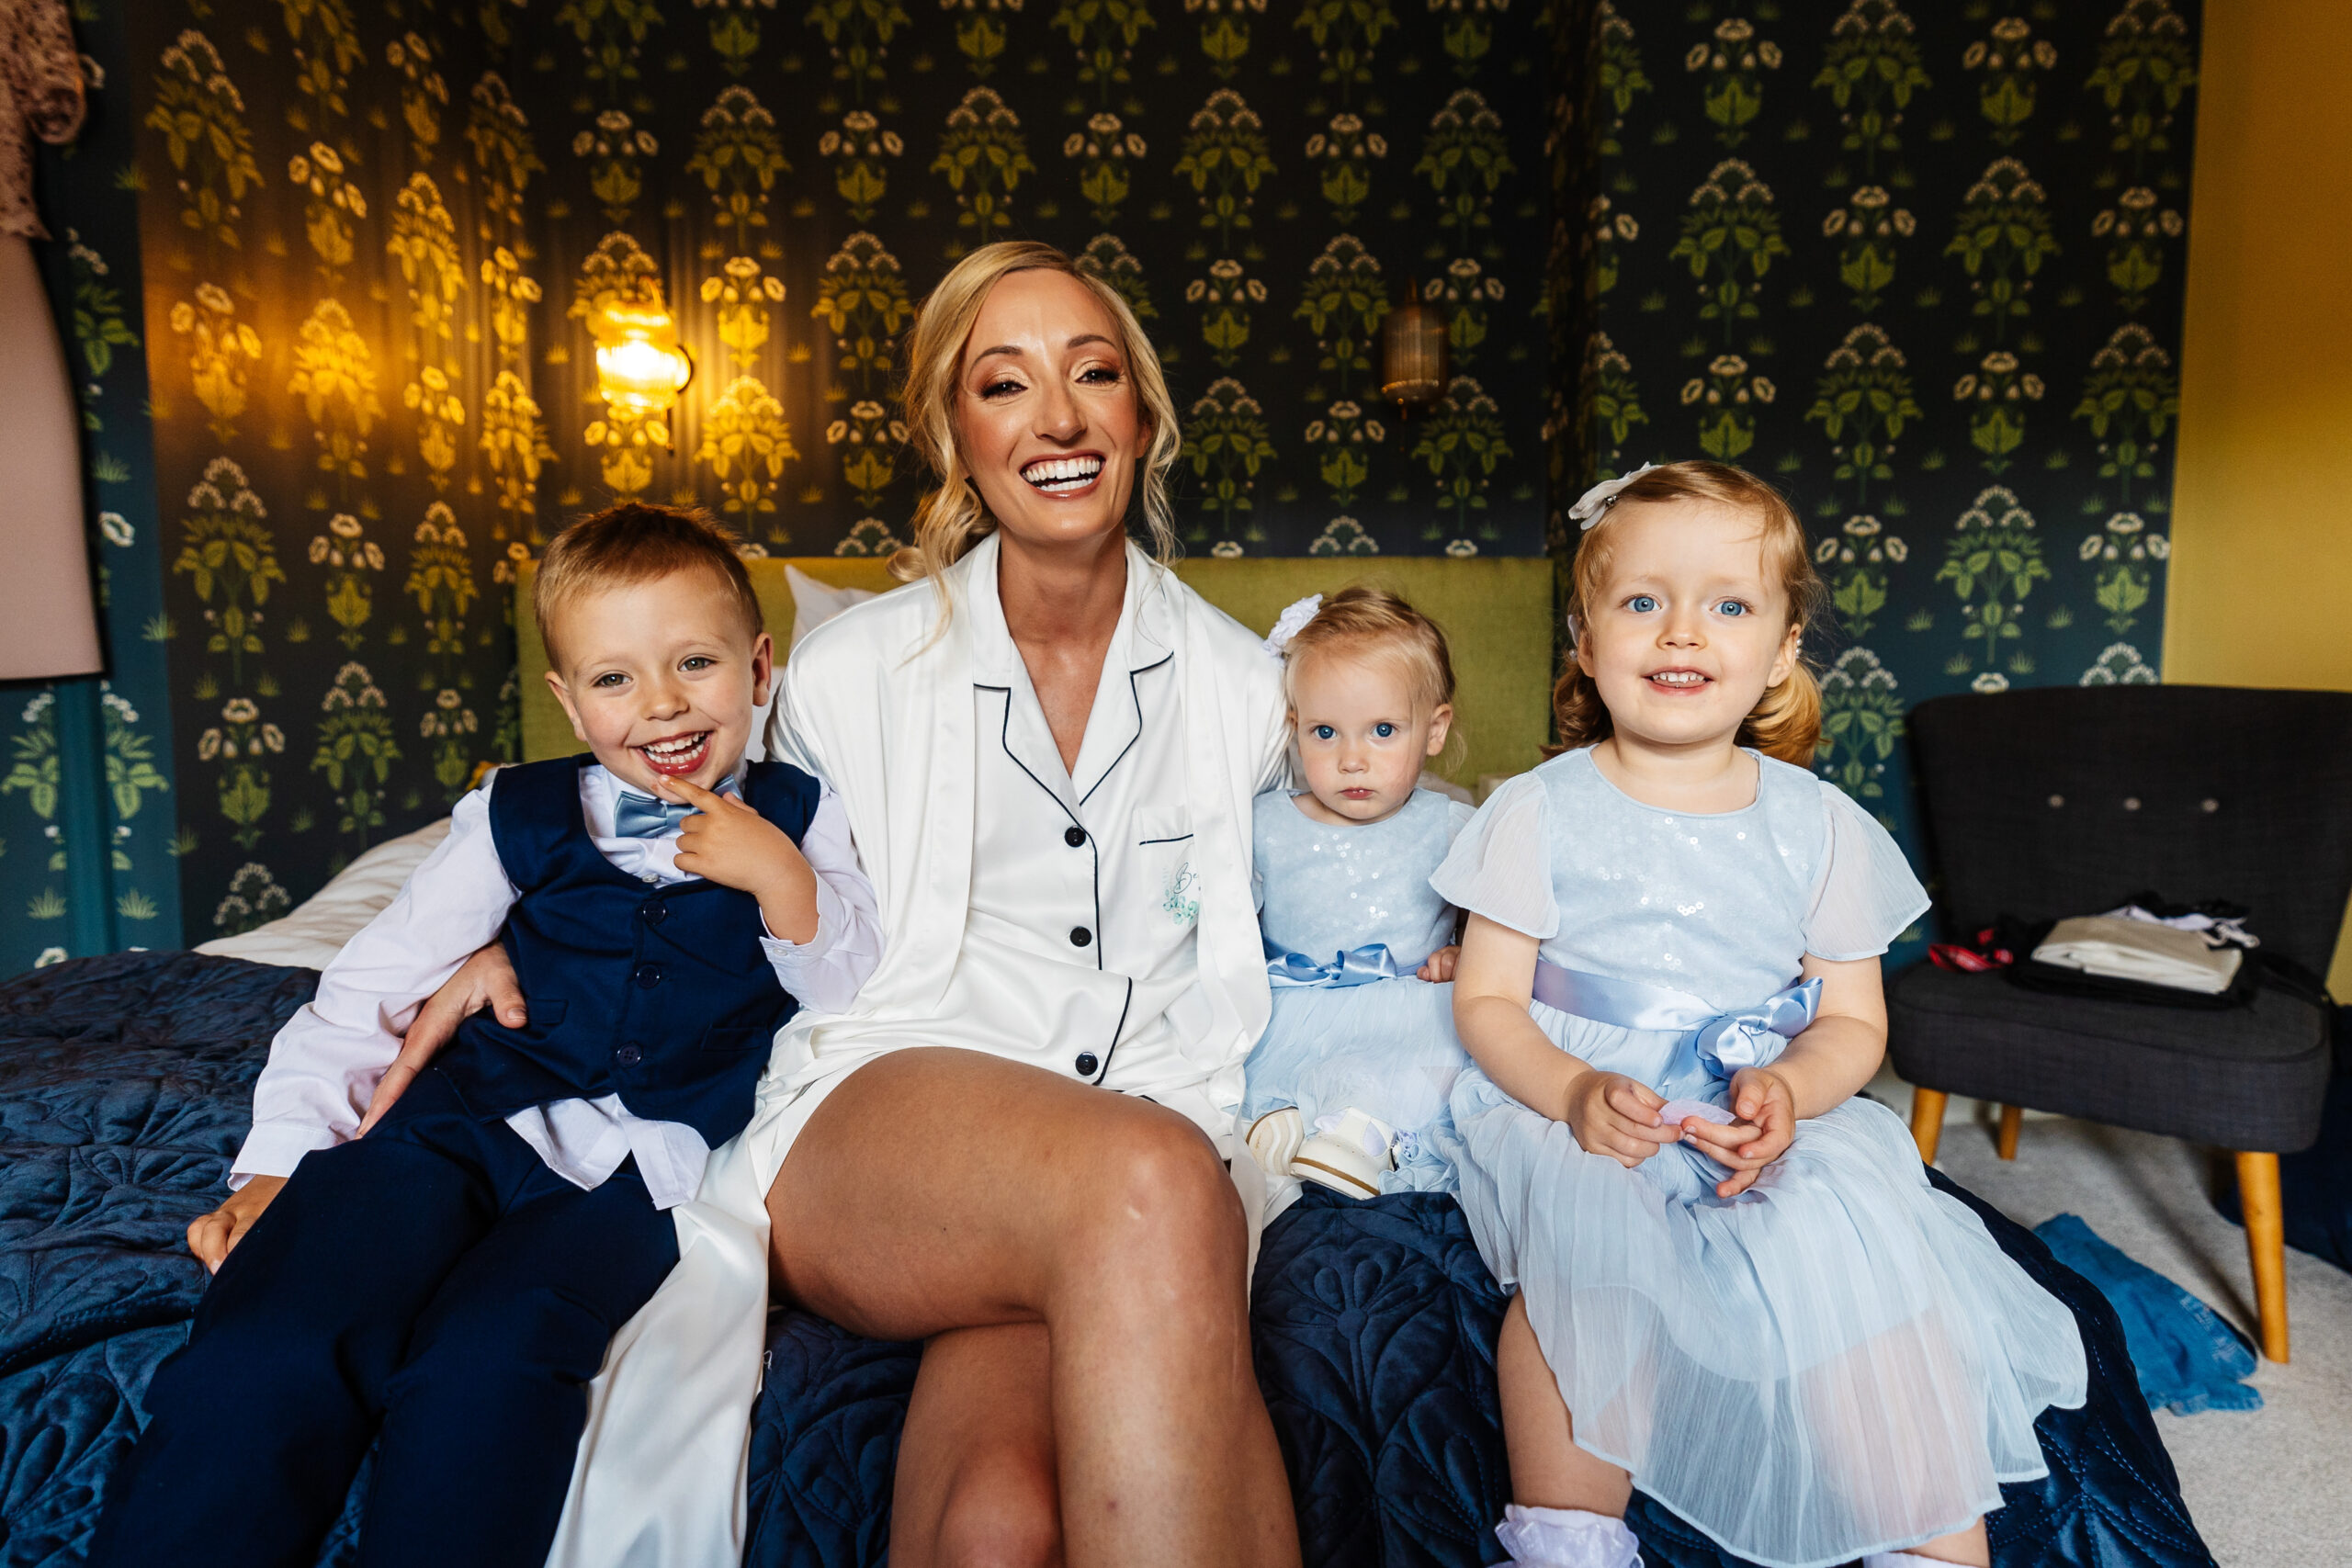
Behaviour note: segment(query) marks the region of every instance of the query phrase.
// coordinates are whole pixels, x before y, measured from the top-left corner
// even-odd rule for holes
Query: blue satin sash
[[[1349,987],[1414,975],[1426,959],[1402,964],[1395,959],[1385,943],[1374,943],[1335,953],[1331,963],[1320,963],[1302,953],[1269,952],[1268,972],[1270,983],[1277,987]]]
[[[1685,1033],[1699,1061],[1718,1077],[1727,1078],[1743,1067],[1762,1066],[1776,1058],[1817,1015],[1822,983],[1816,978],[1785,989],[1751,1007],[1724,1013],[1698,997],[1646,982],[1623,980],[1569,969],[1538,959],[1532,993],[1535,999],[1563,1012],[1623,1028]]]

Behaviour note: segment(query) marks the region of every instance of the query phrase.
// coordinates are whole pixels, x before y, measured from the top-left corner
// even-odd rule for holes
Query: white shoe
[[[1250,1125],[1243,1140],[1270,1178],[1287,1173],[1306,1137],[1302,1113],[1296,1106],[1285,1106],[1265,1113]]]
[[[1306,1140],[1290,1164],[1290,1174],[1354,1198],[1371,1198],[1380,1195],[1382,1173],[1394,1168],[1393,1146],[1396,1137],[1393,1128],[1356,1108],[1349,1108],[1338,1115],[1317,1117],[1317,1134]]]

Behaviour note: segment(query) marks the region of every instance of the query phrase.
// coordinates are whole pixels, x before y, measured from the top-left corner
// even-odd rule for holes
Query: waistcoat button
[[[647,963],[639,965],[634,974],[635,980],[642,987],[650,988],[661,984],[664,977],[664,969],[660,964]]]
[[[1066,844],[1073,848],[1082,846],[1087,840],[1086,831],[1073,824],[1066,829],[1063,836]]]
[[[1075,1059],[1074,1067],[1077,1075],[1082,1077],[1091,1078],[1098,1069],[1099,1062],[1095,1054],[1091,1052],[1080,1052]]]
[[[626,1043],[614,1050],[614,1060],[619,1066],[625,1067],[634,1066],[641,1060],[642,1053],[640,1046],[634,1042]]]
[[[1090,944],[1092,939],[1092,934],[1085,926],[1073,927],[1069,937],[1074,946],[1082,948]]]
[[[670,909],[665,902],[655,900],[648,902],[639,908],[640,917],[649,924],[659,925],[666,919]]]

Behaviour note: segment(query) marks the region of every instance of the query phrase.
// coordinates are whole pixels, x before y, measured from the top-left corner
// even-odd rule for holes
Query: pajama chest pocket
[[[1191,863],[1193,845],[1191,814],[1187,807],[1140,808],[1131,815],[1129,838],[1143,876],[1142,886],[1159,914],[1182,927],[1196,923],[1199,910],[1199,879]]]

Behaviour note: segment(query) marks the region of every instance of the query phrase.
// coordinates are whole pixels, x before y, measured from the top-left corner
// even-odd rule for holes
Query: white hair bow
[[[1658,465],[1645,462],[1638,468],[1629,473],[1597,483],[1588,489],[1567,513],[1568,518],[1578,523],[1580,531],[1588,531],[1599,522],[1618,499],[1620,492],[1645,473]]]
[[[1290,642],[1318,614],[1324,597],[1317,592],[1299,599],[1283,609],[1263,644],[1269,655],[1278,660],[1283,659]]]

